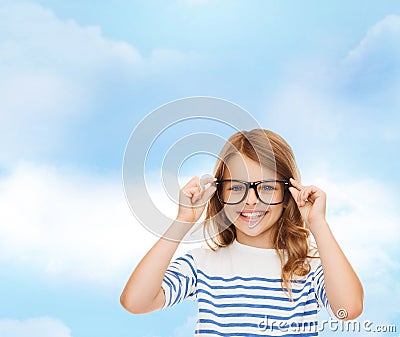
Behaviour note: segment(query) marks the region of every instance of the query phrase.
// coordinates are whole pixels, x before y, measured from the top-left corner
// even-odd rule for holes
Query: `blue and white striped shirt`
[[[292,302],[281,288],[281,264],[279,258],[274,249],[263,249],[242,244],[235,240],[231,245],[213,251],[206,245],[190,250],[186,254],[175,259],[171,262],[165,274],[162,284],[166,300],[163,309],[174,305],[187,298],[198,301],[198,318],[195,332],[195,336],[239,336],[318,336],[317,319],[317,313],[323,305],[331,316],[335,317],[327,300],[325,289],[323,272],[320,259],[310,259],[311,272],[302,278],[298,277],[296,282],[292,282]]]

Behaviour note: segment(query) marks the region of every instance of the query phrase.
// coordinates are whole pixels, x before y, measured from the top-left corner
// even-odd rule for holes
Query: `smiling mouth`
[[[253,228],[268,212],[269,211],[260,211],[258,212],[240,212],[238,213],[241,220],[245,221],[245,222],[249,223],[249,228]]]

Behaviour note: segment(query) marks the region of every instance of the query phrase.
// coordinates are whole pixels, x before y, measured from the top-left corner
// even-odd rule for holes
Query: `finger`
[[[205,174],[201,176],[201,179],[209,179],[207,178],[213,179],[217,179],[213,177],[213,176],[209,174]]]
[[[309,196],[313,193],[312,191],[312,187],[309,186],[305,188],[300,192],[299,200],[300,198],[299,202],[301,206],[304,206],[307,201],[309,201]]]
[[[307,188],[304,188],[300,190],[297,196],[297,200],[296,200],[299,206],[303,206],[303,204],[304,196],[307,190]]]
[[[203,192],[196,192],[193,196],[191,200],[192,205],[197,204],[195,203],[199,203],[197,202],[202,198]]]
[[[195,200],[198,201],[199,199],[203,202],[206,202],[216,190],[216,188],[212,183],[217,179],[212,176],[208,174],[204,175],[200,178],[200,192],[197,199]],[[210,184],[207,188],[205,186],[207,185]]]
[[[217,179],[212,176],[208,174],[204,175],[199,179],[200,190],[200,193],[203,193],[205,190],[205,186],[209,184],[211,184]]]
[[[297,201],[297,197],[299,193],[299,192],[296,188],[292,187],[289,187],[289,191],[291,192],[292,196],[293,197],[295,201]]]
[[[289,187],[289,189],[292,194],[293,198],[296,203],[298,207],[301,207],[302,206],[300,202],[301,198],[300,197],[300,191],[293,187]]]
[[[289,189],[292,194],[292,196],[294,200],[298,207],[300,207],[300,205],[298,201],[299,191],[294,187],[290,187]]]
[[[317,200],[316,199],[320,197],[325,198],[325,192],[322,190],[314,186],[311,186],[310,188],[310,192],[307,198],[308,200],[309,201],[313,203]]]
[[[301,183],[293,178],[290,178],[290,182],[296,189],[301,190],[303,187]]]
[[[215,192],[217,188],[213,184],[206,189],[205,190],[201,197],[201,203],[204,203],[208,201],[212,196]]]
[[[301,200],[303,206],[307,201],[313,203],[317,197],[320,190],[314,186],[310,186],[308,187],[302,191],[302,193]]]
[[[211,184],[217,179],[212,176],[208,174],[205,175],[203,175],[200,179],[198,176],[192,177],[182,189],[186,196],[190,198],[192,204],[197,202],[198,200],[202,198],[203,194],[205,191],[205,187],[207,184]],[[214,191],[212,190],[207,193],[213,194],[217,188],[213,186],[215,190]],[[212,185],[207,189],[208,190]]]
[[[192,197],[192,203],[195,203],[201,196],[204,190],[204,186],[200,181],[200,179],[196,176],[197,179],[195,181],[193,189],[194,189],[194,193]]]
[[[183,187],[183,189],[193,187],[195,187],[199,185],[199,177],[197,176],[195,176],[191,178]]]
[[[207,174],[203,175],[200,179],[200,183],[203,187],[208,184],[212,184],[213,182],[217,180],[216,178],[211,175]]]
[[[187,188],[183,189],[184,194],[188,197],[191,198],[194,196],[199,194],[199,187],[189,187],[191,188]]]
[[[194,195],[192,199],[191,200],[192,205],[195,205],[198,201],[200,199],[200,195]]]
[[[199,183],[200,193],[203,193],[205,188],[206,183],[205,180],[207,180],[203,177],[199,178]]]
[[[292,185],[298,192],[294,197],[299,207],[304,205],[302,201],[303,199],[304,193],[306,190],[306,188],[298,181],[293,178],[290,178],[290,181]]]

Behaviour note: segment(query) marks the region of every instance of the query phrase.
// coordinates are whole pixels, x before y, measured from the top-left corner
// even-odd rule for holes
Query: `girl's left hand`
[[[313,185],[309,186],[305,186],[301,185],[301,183],[294,179],[290,177],[290,181],[292,185],[289,189],[292,195],[298,206],[300,212],[306,224],[310,229],[313,233],[313,226],[318,226],[318,223],[325,222],[326,206],[326,196],[325,192]]]

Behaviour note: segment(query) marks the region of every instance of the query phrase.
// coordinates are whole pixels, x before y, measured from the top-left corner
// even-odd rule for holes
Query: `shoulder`
[[[216,250],[211,249],[206,243],[204,243],[199,247],[198,247],[188,250],[188,254],[192,256],[195,260],[204,258],[209,257],[215,257],[222,254],[226,253],[228,247],[219,247],[213,248]]]
[[[214,248],[215,250],[212,249],[205,243],[198,247],[188,250],[187,254],[192,258],[197,267],[199,267],[202,269],[208,269],[213,266],[217,266],[225,263],[228,261],[232,260],[230,250],[230,246],[222,247],[218,247]]]

